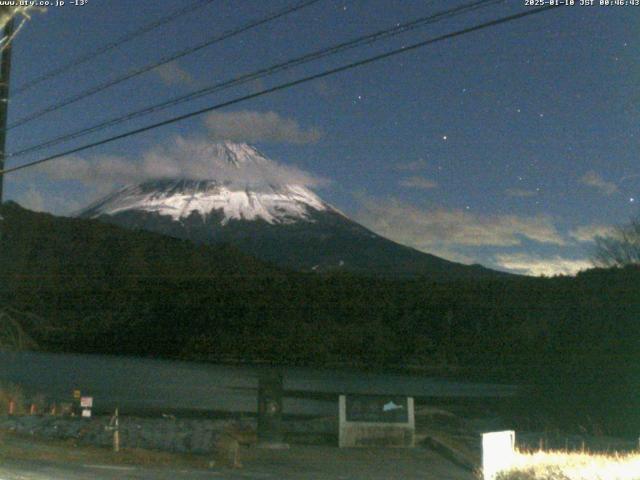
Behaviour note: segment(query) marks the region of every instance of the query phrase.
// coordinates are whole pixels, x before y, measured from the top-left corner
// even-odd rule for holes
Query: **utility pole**
[[[7,23],[4,28],[3,35],[7,40],[7,44],[2,52],[0,62],[0,170],[3,170],[5,165],[5,158],[6,132],[9,102],[9,88],[10,80],[11,58],[12,43],[10,40],[14,33],[14,16]],[[3,198],[3,193],[4,175],[0,172],[0,205],[2,204]]]

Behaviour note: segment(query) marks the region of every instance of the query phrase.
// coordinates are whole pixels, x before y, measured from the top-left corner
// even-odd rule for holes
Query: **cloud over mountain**
[[[304,144],[316,143],[323,135],[320,129],[314,127],[305,129],[292,119],[283,117],[274,112],[242,111],[234,112],[212,112],[204,119],[211,138],[218,141],[225,140],[242,143],[272,142],[277,143]]]
[[[217,155],[217,145],[205,139],[177,137],[169,145],[156,147],[143,154],[139,160],[115,156],[95,156],[91,157],[69,156],[52,163],[44,164],[33,172],[53,180],[61,180],[76,181],[88,186],[100,187],[100,191],[113,189],[114,186],[160,178],[187,178],[197,180],[217,179],[230,182],[251,183],[258,177],[261,181],[282,184],[294,184],[314,187],[325,185],[329,181],[315,176],[296,167],[277,163],[265,158],[263,162],[232,165]]]
[[[374,231],[391,239],[424,251],[433,251],[436,247],[469,246],[496,246],[500,247],[521,245],[523,238],[535,242],[561,246],[566,243],[549,216],[541,215],[529,216],[507,215],[495,215],[491,216],[476,214],[457,209],[434,208],[426,209],[392,198],[381,199],[362,195],[359,199],[360,209],[356,216],[357,220]]]

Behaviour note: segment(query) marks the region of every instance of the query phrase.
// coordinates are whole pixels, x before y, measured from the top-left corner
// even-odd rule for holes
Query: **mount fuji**
[[[80,217],[97,219],[128,228],[152,231],[202,244],[229,243],[260,259],[300,271],[319,272],[338,270],[362,274],[398,277],[424,276],[433,280],[494,277],[502,274],[477,265],[469,266],[456,263],[401,245],[378,235],[350,219],[336,208],[324,201],[306,186],[285,181],[273,174],[279,166],[250,145],[225,142],[207,146],[207,154],[211,159],[211,179],[167,178],[127,186],[94,203],[79,213]]]

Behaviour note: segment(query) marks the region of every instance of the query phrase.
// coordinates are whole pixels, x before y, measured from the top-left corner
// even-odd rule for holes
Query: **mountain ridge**
[[[195,179],[191,178],[163,178],[126,186],[89,206],[77,215],[84,218],[92,218],[132,229],[147,230],[203,244],[228,243],[257,258],[302,272],[342,270],[365,275],[399,277],[424,276],[436,281],[466,278],[507,276],[511,274],[494,271],[478,265],[469,266],[449,261],[395,242],[381,236],[352,220],[335,207],[325,201],[304,185],[284,181],[277,183],[267,170],[277,168],[278,164],[248,145],[226,143],[213,145],[208,153],[214,156],[211,164],[220,169],[222,178]]]

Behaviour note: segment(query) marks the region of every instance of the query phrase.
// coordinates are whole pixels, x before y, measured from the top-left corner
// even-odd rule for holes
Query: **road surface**
[[[443,459],[433,452],[423,449],[341,449],[329,447],[295,447],[287,451],[274,451],[256,450],[251,457],[243,460],[245,467],[239,470],[215,469],[155,468],[93,464],[68,464],[38,461],[1,461],[0,466],[0,480],[114,480],[119,479],[154,480],[184,479],[189,480],[219,479],[328,480],[401,480],[425,479],[438,480],[476,480],[474,474]]]

